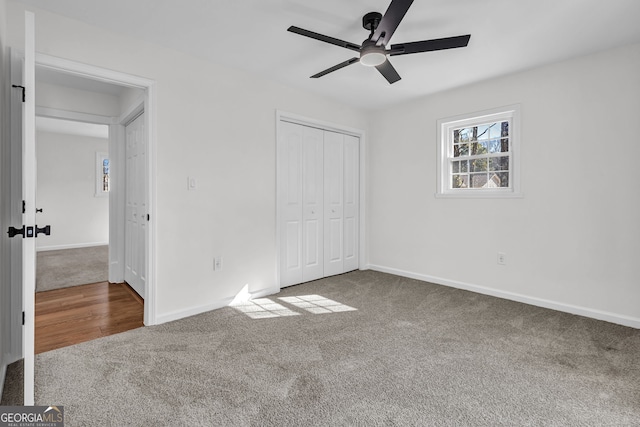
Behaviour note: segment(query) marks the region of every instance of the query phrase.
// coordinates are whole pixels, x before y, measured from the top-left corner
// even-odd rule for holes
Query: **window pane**
[[[492,171],[504,171],[509,170],[509,159],[508,155],[503,157],[498,157],[490,158],[489,161],[489,170]]]
[[[475,143],[478,145],[478,151],[475,153],[478,154],[487,154],[489,151],[489,141],[483,141]]]
[[[492,139],[496,139],[501,137],[501,126],[499,122],[497,123],[493,123],[490,128],[490,134],[489,138]]]
[[[493,139],[488,142],[488,152],[490,153],[494,153],[501,152],[501,140],[499,139]]]
[[[499,187],[505,188],[509,187],[509,173],[507,172],[498,172],[496,174],[499,179]]]
[[[463,142],[469,142],[472,138],[473,133],[471,128],[467,128],[463,129],[460,129],[460,141]]]
[[[490,126],[492,125],[481,125],[477,127],[477,138],[479,141],[489,139],[489,134]]]
[[[487,176],[486,172],[481,174],[471,174],[471,188],[480,188],[484,187],[487,183]]]
[[[505,121],[501,122],[501,135],[499,136],[505,137],[509,136],[509,123],[508,121]]]
[[[471,144],[472,148],[472,155],[485,154],[488,152],[488,141],[483,141],[479,142],[473,143]]]
[[[487,171],[487,159],[476,159],[471,161],[470,160],[471,166],[471,172],[482,172]]]
[[[468,182],[469,178],[466,174],[464,175],[453,175],[452,178],[452,188],[468,188]]]
[[[466,161],[453,161],[452,164],[452,173],[461,173],[468,172],[468,161],[464,160]]]
[[[509,139],[507,138],[502,138],[500,142],[500,152],[509,152]]]
[[[466,156],[469,155],[469,144],[458,144],[454,145],[454,157]]]

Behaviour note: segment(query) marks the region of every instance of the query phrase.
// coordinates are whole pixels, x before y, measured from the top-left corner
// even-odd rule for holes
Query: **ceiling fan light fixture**
[[[360,63],[366,66],[370,67],[374,67],[383,64],[386,60],[386,55],[378,51],[374,51],[366,52],[363,50],[360,56]]]
[[[386,52],[384,46],[377,46],[376,43],[370,40],[365,40],[362,45],[360,52],[360,63],[364,65],[369,67],[373,67],[378,66],[382,64],[386,61]]]

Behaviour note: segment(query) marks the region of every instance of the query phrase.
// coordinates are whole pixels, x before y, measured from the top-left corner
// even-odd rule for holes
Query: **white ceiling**
[[[308,77],[358,54],[352,51],[287,32],[287,28],[292,25],[359,44],[369,35],[361,26],[362,15],[371,11],[385,12],[390,0],[154,0],[20,0],[25,3],[110,30],[186,52],[229,67],[242,69],[288,85],[332,97],[352,106],[375,109],[458,86],[618,46],[640,42],[640,0],[416,0],[393,36],[391,44],[468,34],[472,34],[469,46],[465,48],[394,57],[391,61],[403,79],[390,86],[376,70],[355,64],[318,79]]]

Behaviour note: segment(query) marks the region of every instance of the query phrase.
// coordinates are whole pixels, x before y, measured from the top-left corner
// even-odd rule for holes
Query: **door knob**
[[[47,225],[41,228],[36,225],[35,230],[36,230],[36,234],[35,232],[36,237],[40,234],[44,234],[48,236],[49,236],[51,232],[51,228],[50,225]]]

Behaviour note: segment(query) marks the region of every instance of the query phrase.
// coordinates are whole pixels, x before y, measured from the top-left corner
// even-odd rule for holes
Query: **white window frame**
[[[437,190],[435,196],[439,198],[515,198],[522,197],[520,185],[520,148],[521,144],[520,133],[521,128],[520,119],[521,104],[516,104],[503,107],[441,119],[437,120]],[[510,186],[503,188],[452,188],[451,181],[451,167],[453,155],[453,145],[451,141],[453,130],[463,127],[481,125],[490,122],[498,122],[506,120],[510,122],[509,131],[509,154],[510,158],[509,177]]]

